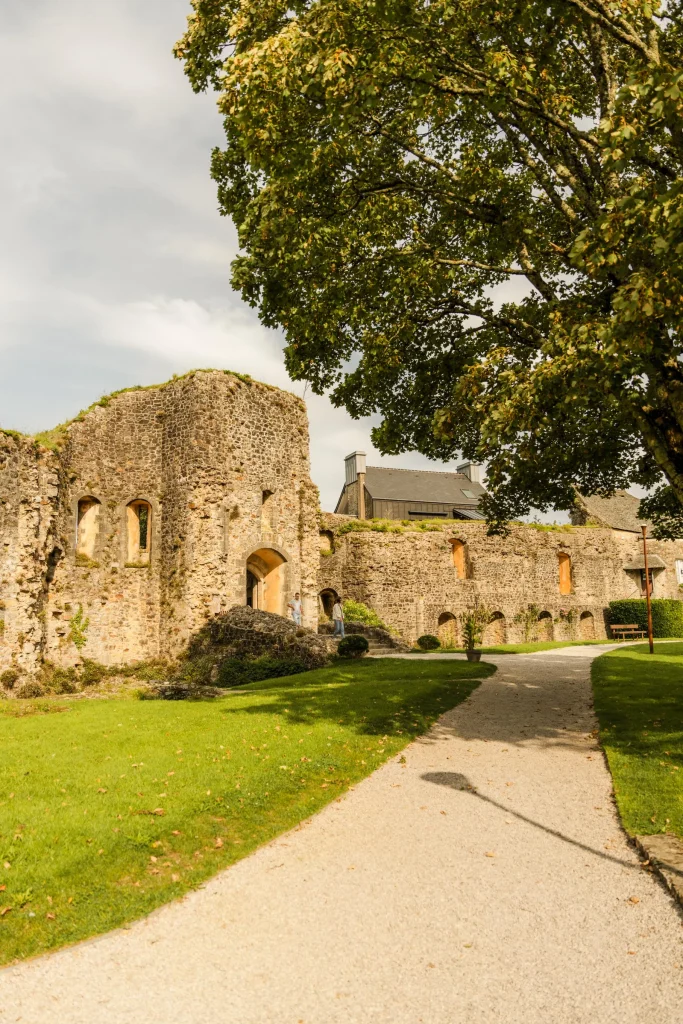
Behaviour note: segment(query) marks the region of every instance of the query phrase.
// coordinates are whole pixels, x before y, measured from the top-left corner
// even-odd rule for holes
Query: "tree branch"
[[[644,42],[630,23],[620,14],[614,14],[602,0],[590,0],[591,6],[583,0],[565,0],[579,10],[594,22],[596,22],[604,27],[617,39],[640,52],[651,62],[659,65],[659,51],[657,42],[656,31],[653,40],[651,32],[651,46]]]

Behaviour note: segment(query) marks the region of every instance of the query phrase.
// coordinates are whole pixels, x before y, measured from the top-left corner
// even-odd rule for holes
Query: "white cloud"
[[[209,176],[210,151],[222,142],[222,123],[212,95],[194,96],[170,48],[184,30],[190,0],[26,0],[3,11],[3,60],[0,66],[0,100],[3,128],[3,159],[0,163],[0,351],[0,424],[35,431],[68,418],[102,394],[137,383],[155,383],[199,365],[233,369],[302,395],[304,385],[289,380],[284,368],[281,334],[263,328],[256,315],[230,288],[230,262],[238,250],[234,225],[218,215],[215,187]],[[431,465],[421,455],[381,458],[368,441],[373,420],[352,421],[347,413],[308,391],[313,479],[320,486],[323,508],[333,508],[343,482],[343,457],[354,449],[366,450],[370,462],[416,467]]]

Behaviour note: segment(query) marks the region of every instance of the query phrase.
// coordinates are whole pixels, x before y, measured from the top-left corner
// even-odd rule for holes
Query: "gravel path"
[[[384,767],[302,827],[282,837],[214,879],[201,890],[131,926],[69,950],[0,972],[0,1020],[35,1024],[391,1024],[679,1024],[683,1019],[683,955],[681,917],[668,894],[640,865],[620,829],[612,803],[610,777],[594,740],[588,676],[590,661],[601,649],[571,648],[555,653],[492,658],[500,668],[465,704],[445,715],[431,733]]]

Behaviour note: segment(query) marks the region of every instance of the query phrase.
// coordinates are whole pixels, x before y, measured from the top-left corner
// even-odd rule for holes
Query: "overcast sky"
[[[237,249],[233,223],[219,216],[208,164],[212,147],[222,142],[222,127],[213,95],[195,96],[170,50],[184,28],[190,0],[0,0],[3,29],[3,59],[0,71],[3,152],[0,167],[0,425],[33,433],[71,417],[103,394],[131,385],[160,382],[194,367],[230,368],[303,395],[303,384],[291,382],[284,371],[281,335],[263,328],[255,315],[229,287],[230,263]],[[343,457],[356,448],[367,451],[370,463],[446,469],[415,454],[381,459],[370,446],[370,421],[356,421],[309,392],[307,397],[312,437],[312,477],[320,488],[323,509],[333,509],[343,482]]]

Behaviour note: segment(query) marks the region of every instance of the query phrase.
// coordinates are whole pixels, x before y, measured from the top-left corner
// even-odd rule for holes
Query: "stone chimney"
[[[468,461],[467,461],[457,467],[457,472],[465,475],[472,482],[483,486],[483,465]]]
[[[345,463],[346,485],[347,489],[356,483],[357,489],[357,497],[358,519],[365,519],[365,487],[366,465],[366,452],[355,451],[345,458]]]

